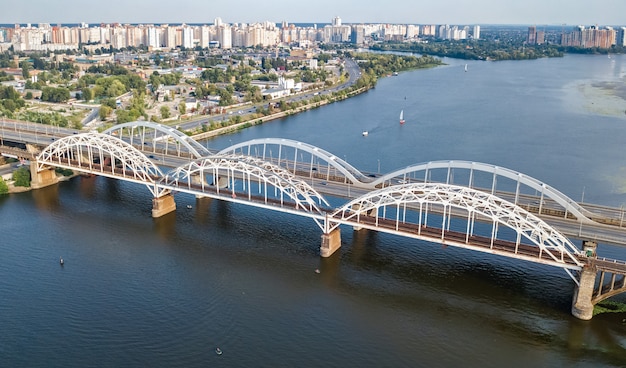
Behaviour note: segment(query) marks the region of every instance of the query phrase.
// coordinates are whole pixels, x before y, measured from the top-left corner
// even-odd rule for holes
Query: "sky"
[[[343,23],[447,24],[456,25],[489,24],[552,25],[626,25],[626,0],[603,0],[598,2],[589,0],[377,0],[314,0],[308,1],[258,0],[107,0],[98,2],[86,0],[24,0],[20,1],[0,0],[0,24],[27,23],[138,23],[194,23],[211,24],[217,16],[227,23],[250,23],[263,21],[297,23],[330,23],[335,16],[339,16]]]

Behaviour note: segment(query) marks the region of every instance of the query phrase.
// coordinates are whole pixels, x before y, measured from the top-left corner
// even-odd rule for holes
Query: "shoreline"
[[[343,100],[365,92],[370,89],[367,87],[362,87],[362,88],[349,92],[343,97],[337,97],[330,99],[326,99],[305,105],[292,110],[284,111],[254,119],[252,119],[224,127],[219,128],[209,131],[189,135],[191,139],[198,140],[208,139],[213,137],[238,131],[252,126],[259,125],[275,120],[290,116],[321,107],[325,105]]]

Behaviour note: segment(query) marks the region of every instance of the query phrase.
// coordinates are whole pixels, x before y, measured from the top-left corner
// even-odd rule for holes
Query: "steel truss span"
[[[484,163],[465,161],[435,161],[413,165],[381,176],[364,174],[344,160],[329,152],[309,144],[288,139],[266,138],[247,141],[223,149],[220,153],[232,153],[237,152],[244,155],[259,157],[272,162],[302,177],[315,178],[348,183],[361,188],[374,189],[386,186],[412,182],[437,182],[459,185],[460,178],[466,179],[467,183],[460,184],[475,188],[482,184],[481,190],[488,189],[493,195],[499,189],[498,185],[508,181],[511,187],[508,191],[514,193],[513,202],[517,204],[521,194],[540,195],[537,205],[540,214],[546,207],[546,200],[550,200],[562,207],[565,214],[573,216],[582,223],[589,224],[595,223],[591,218],[593,214],[579,205],[578,203],[556,189],[532,177],[510,169]],[[443,172],[439,179],[436,174]],[[320,161],[326,165],[320,165]],[[307,154],[305,158],[303,152]]]
[[[43,150],[37,158],[38,170],[42,170],[47,165],[61,167],[78,170],[89,173],[95,173],[105,176],[128,180],[146,185],[156,197],[164,193],[156,187],[157,182],[163,177],[162,171],[147,157],[128,143],[107,134],[93,133],[84,133],[67,136],[54,142]]]
[[[483,163],[466,161],[433,161],[414,165],[383,175],[370,184],[379,187],[396,183],[404,183],[413,181],[430,182],[440,182],[467,186],[475,189],[481,173],[487,174],[487,178],[483,178],[481,189],[488,188],[491,194],[495,194],[498,188],[498,178],[508,179],[514,186],[510,191],[515,194],[513,202],[517,204],[520,196],[523,192],[523,185],[541,196],[538,205],[540,214],[547,198],[552,200],[564,208],[566,215],[571,214],[579,221],[583,223],[596,223],[589,218],[594,215],[579,205],[578,203],[556,189],[534,178],[513,170],[493,165]],[[436,170],[443,174],[442,180],[432,178]],[[463,177],[468,182],[460,183],[459,177]]]
[[[149,148],[153,153],[160,149],[167,152],[171,144],[177,152],[179,156],[184,152],[192,158],[198,158],[210,155],[210,151],[192,138],[180,131],[171,127],[156,123],[145,121],[136,121],[127,123],[116,125],[102,132],[105,134],[113,135],[133,145],[135,144],[145,148]]]
[[[329,207],[327,201],[314,189],[307,183],[280,167],[253,157],[236,155],[215,155],[192,161],[167,173],[159,185],[178,190],[187,190],[195,194],[218,194],[222,193],[231,194],[234,199],[243,192],[249,202],[261,200],[266,206],[278,202],[281,206],[285,205],[285,198],[290,199],[294,204],[296,209],[313,214],[316,219],[322,218],[325,214],[321,206]],[[274,190],[274,194],[268,191],[268,187]]]
[[[264,138],[251,140],[230,146],[220,151],[219,154],[234,153],[239,153],[243,155],[258,157],[265,161],[271,162],[301,176],[316,177],[325,177],[329,181],[331,177],[342,177],[344,182],[358,185],[367,181],[367,177],[346,161],[333,154],[313,145],[293,140],[277,138]],[[306,161],[304,156],[306,153]]]
[[[415,230],[419,236],[423,228],[431,226],[427,221],[434,217],[436,222],[433,226],[440,229],[442,243],[447,243],[443,233],[450,230],[451,217],[467,219],[463,225],[464,239],[457,239],[457,245],[469,244],[475,233],[476,219],[491,222],[491,247],[497,241],[500,227],[511,229],[515,235],[515,249],[511,250],[509,256],[516,257],[522,246],[522,239],[534,247],[539,258],[528,260],[560,266],[567,270],[578,270],[583,266],[579,259],[581,251],[564,236],[542,220],[518,206],[489,193],[461,186],[437,183],[416,183],[390,186],[369,193],[351,201],[328,217],[341,221],[354,221],[372,224],[377,227],[385,220],[393,226],[388,233],[403,229],[402,233]],[[519,258],[528,259],[520,251]]]

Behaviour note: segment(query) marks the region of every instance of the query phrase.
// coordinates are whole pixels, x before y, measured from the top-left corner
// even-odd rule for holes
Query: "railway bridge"
[[[341,247],[340,227],[351,227],[356,231],[366,229],[561,268],[575,283],[571,314],[582,319],[592,319],[594,304],[626,290],[626,261],[598,257],[595,238],[582,236],[582,247],[577,246],[562,232],[544,219],[552,217],[590,229],[619,228],[609,217],[590,211],[548,185],[522,174],[490,165],[458,161],[438,162],[414,165],[385,175],[363,173],[331,153],[305,143],[278,139],[260,140],[239,143],[220,152],[212,152],[189,137],[173,129],[146,122],[135,122],[113,128],[103,133],[77,133],[51,140],[31,162],[32,187],[37,188],[56,183],[54,169],[59,168],[126,181],[145,186],[153,196],[152,217],[158,217],[176,210],[173,193],[186,193],[310,218],[322,231],[320,253],[325,258]],[[514,190],[503,191],[497,187],[498,180],[512,181]],[[434,180],[440,170],[445,172],[445,180]],[[491,184],[480,187],[477,183],[486,181]],[[457,180],[468,180],[461,186]]]

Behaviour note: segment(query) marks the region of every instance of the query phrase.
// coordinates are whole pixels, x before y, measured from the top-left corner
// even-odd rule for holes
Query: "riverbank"
[[[418,57],[410,55],[394,55],[371,53],[362,53],[348,54],[350,59],[354,60],[360,67],[355,69],[359,72],[359,78],[352,83],[346,83],[342,88],[337,88],[336,92],[316,94],[313,99],[314,101],[303,106],[299,106],[261,117],[235,123],[228,121],[228,126],[212,129],[206,132],[206,125],[201,132],[189,134],[196,140],[206,139],[220,135],[235,132],[242,129],[274,120],[289,116],[334,102],[344,100],[364,92],[376,86],[378,78],[396,75],[401,72],[419,69],[426,69],[436,67],[445,64],[439,59],[425,55]],[[289,106],[289,98],[278,102],[269,102],[282,105],[285,101]]]
[[[202,140],[207,139],[224,134],[228,134],[246,128],[297,114],[302,112],[321,107],[325,105],[346,99],[365,92],[371,88],[367,87],[363,87],[358,89],[337,97],[332,97],[329,99],[324,99],[293,109],[276,113],[259,118],[247,120],[224,127],[191,135],[194,140]]]
[[[27,192],[32,190],[34,189],[30,186],[26,187],[20,186],[15,186],[13,182],[14,181],[7,181],[5,180],[6,183],[8,188],[8,193],[6,194],[14,194]],[[72,173],[74,174],[68,176],[62,175],[57,173],[57,176],[58,182],[70,181],[69,180],[80,175],[79,173]]]

